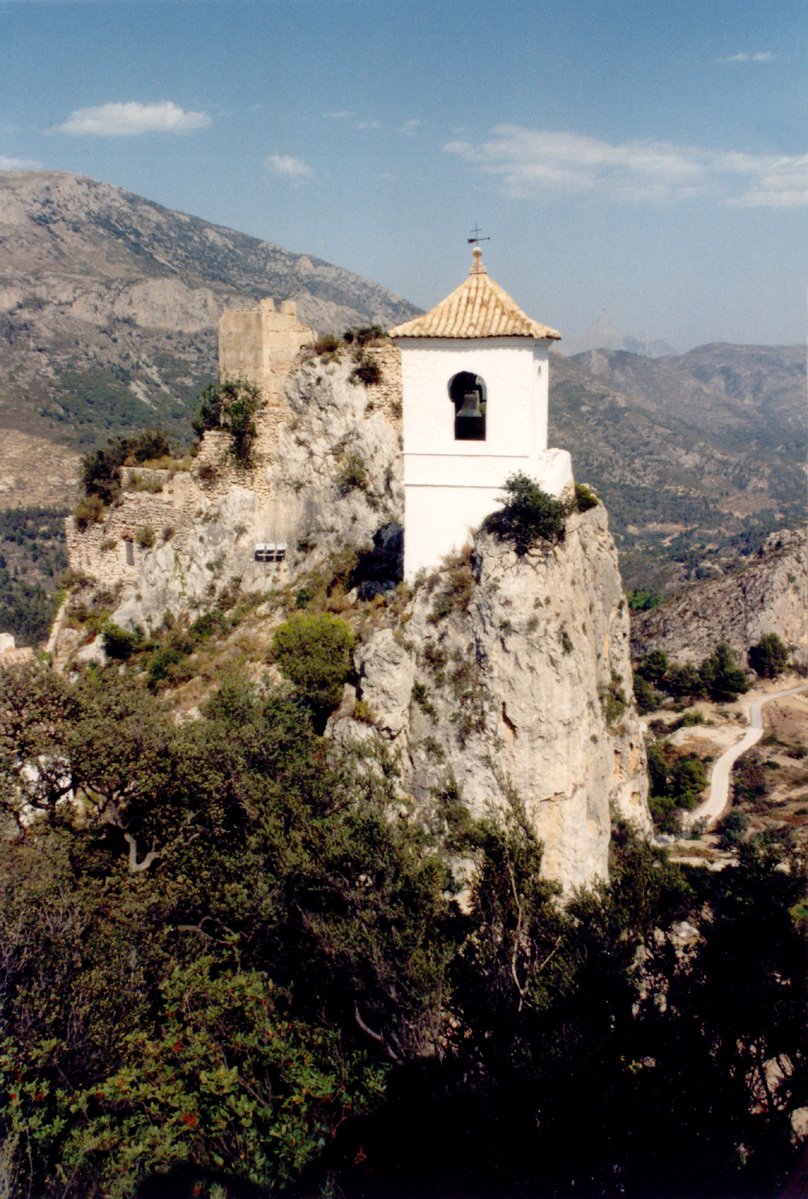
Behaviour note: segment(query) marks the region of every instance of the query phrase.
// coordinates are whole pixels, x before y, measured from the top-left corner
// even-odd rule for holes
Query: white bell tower
[[[389,331],[401,351],[403,394],[403,440],[405,497],[404,574],[411,580],[421,568],[434,568],[445,555],[467,543],[470,533],[498,506],[505,480],[514,473],[526,473],[556,498],[574,485],[568,451],[547,448],[549,367],[549,346],[561,334],[529,318],[487,273],[479,246],[475,244],[470,275],[456,290],[429,312]]]

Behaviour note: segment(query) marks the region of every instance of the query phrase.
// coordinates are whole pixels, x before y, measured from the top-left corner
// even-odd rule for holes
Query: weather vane
[[[479,226],[475,224],[474,228],[472,230],[472,236],[467,238],[467,244],[477,244],[482,241],[487,240],[491,240],[491,238],[487,236],[486,237],[480,236],[481,232]]]

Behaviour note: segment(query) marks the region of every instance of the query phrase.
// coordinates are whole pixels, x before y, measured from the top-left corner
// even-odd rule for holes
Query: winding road
[[[763,718],[762,709],[765,704],[808,690],[808,683],[760,696],[750,701],[745,709],[750,726],[744,736],[717,759],[713,767],[708,798],[693,811],[683,814],[683,826],[690,829],[697,821],[706,821],[707,828],[712,826],[725,812],[729,805],[729,785],[732,768],[736,760],[761,738],[763,730]]]

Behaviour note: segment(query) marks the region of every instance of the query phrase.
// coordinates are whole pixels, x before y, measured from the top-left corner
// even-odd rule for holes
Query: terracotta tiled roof
[[[520,336],[538,339],[561,339],[559,332],[528,317],[505,291],[490,278],[482,261],[482,252],[475,245],[471,270],[466,280],[432,310],[390,330],[390,336],[394,338],[475,338]]]

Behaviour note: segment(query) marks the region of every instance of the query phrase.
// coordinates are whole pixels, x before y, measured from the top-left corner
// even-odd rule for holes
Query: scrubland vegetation
[[[420,814],[403,801],[395,764],[379,751],[335,746],[316,732],[350,665],[347,628],[337,617],[306,613],[280,626],[272,655],[289,684],[224,682],[197,719],[178,724],[162,698],[143,686],[143,656],[68,680],[35,667],[0,674],[0,794],[5,824],[0,850],[0,1070],[3,1094],[0,1181],[9,1196],[125,1199],[152,1175],[165,1175],[165,1193],[236,1197],[247,1183],[306,1194],[480,1194],[548,1196],[767,1196],[791,1159],[788,1112],[805,1101],[805,944],[791,910],[806,895],[803,865],[788,848],[758,837],[740,844],[737,864],[717,875],[676,868],[624,828],[614,836],[611,881],[560,905],[516,796],[507,822],[472,821],[453,786]]]

